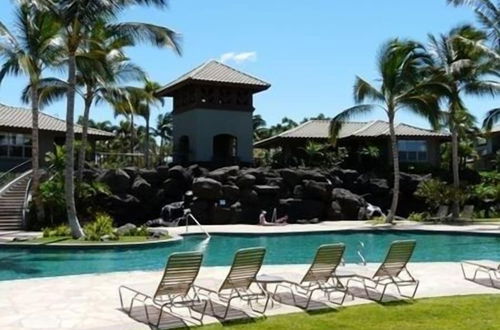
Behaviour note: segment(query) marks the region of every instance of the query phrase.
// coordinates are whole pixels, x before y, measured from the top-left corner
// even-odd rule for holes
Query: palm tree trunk
[[[131,135],[130,142],[130,153],[133,154],[134,152],[135,137],[134,120],[134,115],[132,114],[129,116],[131,117],[130,120],[131,126],[130,130]]]
[[[38,84],[33,82],[32,84],[32,95],[31,93],[32,101],[32,156],[32,194],[36,209],[36,216],[37,220],[43,220],[44,216],[44,207],[39,192],[40,177],[39,168],[39,107]]]
[[[74,194],[74,115],[75,99],[76,77],[76,61],[74,52],[69,54],[68,71],[68,84],[67,103],[66,126],[66,145],[65,180],[65,197],[67,216],[72,235],[75,238],[79,238],[84,236],[84,233],[80,225],[77,215]]]
[[[451,135],[452,161],[453,184],[454,192],[458,192],[460,188],[459,167],[459,158],[458,154],[459,144],[458,133],[453,124],[451,128],[452,137]],[[453,198],[452,207],[452,219],[455,220],[459,218],[460,208],[459,202],[458,198]]]
[[[160,158],[158,163],[160,163],[157,165],[163,165],[164,153],[164,139],[163,135],[161,136],[160,137],[160,143],[159,158]],[[160,134],[162,134],[161,132]]]
[[[386,223],[392,223],[396,214],[398,205],[400,185],[400,179],[399,158],[397,140],[394,125],[394,114],[390,110],[389,115],[389,125],[390,135],[391,147],[393,166],[394,178],[393,189],[393,193],[391,207],[388,215],[386,219]]]
[[[92,98],[87,93],[84,103],[84,110],[82,127],[81,144],[78,157],[77,179],[78,183],[83,181],[83,172],[85,163],[87,143],[88,130],[89,120],[89,115],[92,102]]]
[[[149,120],[150,120],[149,116],[146,116],[146,135],[145,152],[145,156],[146,168],[149,168],[150,166],[150,151],[149,153],[150,142],[149,140],[150,136],[149,132],[150,126]]]

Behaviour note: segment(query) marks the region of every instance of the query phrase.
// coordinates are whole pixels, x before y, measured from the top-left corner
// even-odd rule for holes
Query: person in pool
[[[264,210],[263,209],[259,217],[259,225],[264,226],[270,226],[287,225],[288,216],[286,216],[286,215],[280,218],[276,219],[276,222],[269,222],[266,220],[266,216],[267,212]]]

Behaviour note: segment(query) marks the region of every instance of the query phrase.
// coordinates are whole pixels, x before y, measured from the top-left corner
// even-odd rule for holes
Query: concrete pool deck
[[[145,320],[143,309],[138,309],[131,318],[121,311],[117,288],[122,285],[153,291],[162,273],[158,271],[145,272],[140,271],[84,275],[5,281],[0,282],[0,329],[149,329],[150,327],[140,321]],[[420,282],[416,298],[476,294],[500,294],[500,290],[463,280],[459,263],[438,262],[434,263],[411,263],[408,268]],[[197,280],[197,284],[215,289],[227,273],[228,267],[203,267]],[[264,266],[260,274],[279,275],[291,280],[296,279],[307,270],[308,265],[282,265],[278,266]],[[265,315],[272,315],[304,311],[300,308],[286,304],[275,304]],[[180,319],[167,316],[161,320],[164,327],[186,326]],[[366,267],[355,265],[346,265],[344,268],[368,274],[377,264],[370,264]],[[345,306],[371,302],[357,296],[354,300],[346,299]],[[205,324],[218,321],[214,318],[206,317]],[[321,300],[316,299],[318,304],[322,305]]]

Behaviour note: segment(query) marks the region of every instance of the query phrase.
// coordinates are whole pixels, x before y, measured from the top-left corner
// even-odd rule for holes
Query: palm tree
[[[67,69],[68,73],[67,82],[68,86],[66,122],[67,126],[66,137],[66,145],[65,194],[67,215],[73,236],[78,238],[84,236],[83,232],[77,217],[74,196],[74,184],[73,180],[74,168],[74,112],[77,81],[77,66],[76,59],[78,51],[91,34],[92,29],[98,21],[111,22],[105,25],[115,36],[126,36],[135,42],[146,41],[161,47],[171,47],[179,54],[180,50],[176,33],[167,28],[145,23],[115,23],[114,20],[119,14],[132,5],[154,5],[159,8],[166,8],[167,0],[116,0],[112,1],[92,0],[81,1],[77,0],[61,0],[55,1],[43,0],[44,5],[56,16],[62,27],[61,34],[67,53]]]
[[[267,137],[266,134],[266,122],[262,117],[261,115],[253,115],[252,121],[253,123],[253,131],[254,139],[258,141],[259,140],[265,137]]]
[[[16,10],[16,25],[18,33],[14,34],[0,21],[0,57],[5,60],[0,70],[0,83],[7,74],[18,75],[23,74],[28,76],[30,86],[38,86],[42,78],[43,71],[55,61],[61,50],[57,45],[58,32],[60,27],[49,13],[38,10],[36,1],[21,1]],[[37,213],[39,219],[43,217],[43,206],[39,194],[39,184],[40,180],[39,167],[39,97],[38,93],[33,93],[27,103],[31,103],[32,121],[32,191]]]
[[[353,116],[370,112],[377,108],[383,109],[388,117],[394,174],[393,194],[391,208],[386,220],[389,224],[394,220],[398,204],[400,175],[398,149],[395,127],[395,118],[398,111],[404,109],[426,117],[434,126],[437,122],[439,101],[438,97],[429,91],[422,78],[422,69],[426,64],[428,60],[423,47],[419,44],[411,41],[401,41],[397,39],[393,39],[384,44],[381,49],[378,61],[378,69],[380,76],[381,86],[375,86],[357,76],[354,86],[354,98],[357,105],[343,111],[332,119],[330,127],[331,135],[334,141],[343,123]],[[367,100],[374,103],[362,103]]]
[[[497,95],[500,86],[497,82],[487,79],[488,75],[494,73],[492,63],[486,53],[479,48],[462,40],[470,40],[477,44],[485,40],[485,34],[470,26],[463,25],[437,37],[429,35],[429,53],[433,60],[432,74],[442,85],[446,86],[447,110],[445,114],[446,123],[451,132],[452,166],[454,190],[458,192],[460,188],[459,159],[458,151],[460,142],[459,130],[469,115],[462,98],[465,94],[478,95]],[[455,198],[452,208],[452,217],[457,219],[459,215],[459,201]]]
[[[496,108],[487,112],[487,113],[484,120],[482,125],[484,130],[485,129],[488,133],[489,130],[490,132],[494,125],[494,124],[500,121],[500,108]]]
[[[157,118],[157,123],[155,131],[156,136],[160,138],[160,150],[159,152],[160,164],[162,164],[165,158],[164,154],[165,144],[171,142],[173,133],[173,118],[172,113],[168,113],[164,114],[159,114]]]
[[[491,41],[492,47],[497,52],[497,56],[500,49],[500,8],[499,3],[495,4],[493,0],[447,0],[447,2],[452,4],[456,6],[461,5],[468,5],[472,7],[476,15],[476,18],[486,32],[489,40]]]
[[[163,98],[156,95],[156,91],[157,91],[162,87],[159,83],[152,81],[148,79],[144,79],[144,85],[140,88],[134,87],[130,87],[129,90],[132,94],[135,94],[135,97],[138,98],[137,113],[144,118],[146,123],[145,142],[145,155],[146,167],[150,168],[150,118],[152,110],[151,107],[154,106],[163,106],[164,102]]]

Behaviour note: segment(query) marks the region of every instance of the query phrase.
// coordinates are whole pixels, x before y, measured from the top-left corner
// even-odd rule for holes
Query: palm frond
[[[337,141],[339,133],[344,123],[353,117],[360,115],[369,113],[378,107],[382,107],[380,105],[372,104],[360,104],[362,105],[357,105],[342,111],[338,114],[330,121],[329,130],[329,134],[331,142],[335,145]]]
[[[354,98],[356,103],[360,103],[366,100],[377,102],[384,102],[385,98],[383,94],[375,87],[369,83],[358,76],[357,76],[355,81],[354,88]]]
[[[487,112],[487,113],[484,120],[483,119],[482,127],[487,131],[491,131],[491,130],[496,123],[500,121],[500,108],[496,108]]]

